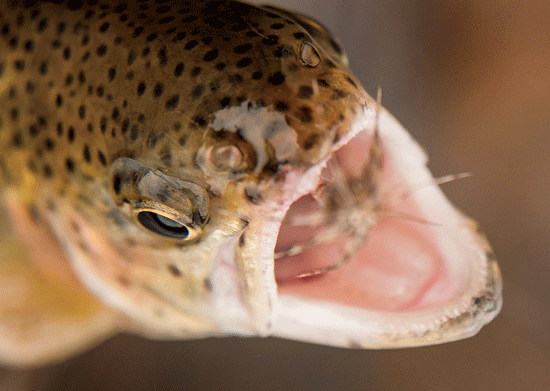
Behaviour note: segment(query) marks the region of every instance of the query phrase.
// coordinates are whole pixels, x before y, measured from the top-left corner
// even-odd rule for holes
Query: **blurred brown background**
[[[127,336],[118,337],[88,353],[64,364],[32,371],[0,371],[0,388],[10,390],[121,389],[144,390],[489,390],[550,390],[550,173],[550,2],[542,0],[484,2],[363,0],[322,1],[272,0],[277,4],[310,14],[331,28],[347,50],[353,70],[372,96],[380,85],[383,90],[383,103],[425,148],[430,156],[430,167],[435,176],[468,171],[475,177],[445,185],[444,190],[455,205],[478,220],[492,243],[504,275],[504,307],[500,316],[473,338],[440,346],[389,351],[351,351],[274,339],[215,339],[185,342],[153,342]]]

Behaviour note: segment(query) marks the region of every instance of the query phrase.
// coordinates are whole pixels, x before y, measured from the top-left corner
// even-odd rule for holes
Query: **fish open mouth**
[[[426,157],[417,145],[391,115],[384,111],[380,121],[380,150],[382,163],[376,181],[358,192],[343,186],[343,205],[319,201],[323,186],[313,193],[303,195],[291,205],[280,228],[276,248],[275,270],[280,306],[280,314],[275,333],[283,336],[308,340],[342,346],[385,348],[439,343],[471,336],[498,314],[501,306],[501,277],[490,247],[474,222],[455,209],[445,197],[426,168]],[[342,177],[355,177],[368,163],[373,137],[372,132],[363,131],[335,152],[324,172],[337,165],[341,175],[328,175],[332,180],[341,181]],[[303,326],[316,324],[314,329]]]

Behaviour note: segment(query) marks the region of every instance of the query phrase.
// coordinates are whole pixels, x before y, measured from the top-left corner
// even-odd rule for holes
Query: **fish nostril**
[[[301,48],[300,54],[300,58],[303,64],[312,67],[316,67],[320,62],[320,57],[316,50],[313,46],[308,43],[304,43]]]
[[[211,151],[209,159],[212,165],[217,168],[226,170],[239,168],[243,161],[243,153],[239,149],[239,148],[233,145],[226,145],[215,148]]]

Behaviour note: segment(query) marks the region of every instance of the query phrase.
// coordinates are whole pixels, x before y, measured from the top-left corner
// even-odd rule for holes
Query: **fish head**
[[[184,33],[175,31],[173,40],[149,40],[161,28],[138,20],[135,26],[143,26],[142,36],[130,39],[131,45],[117,49],[107,44],[103,63],[95,65],[117,75],[100,93],[111,97],[108,102],[126,102],[114,108],[94,96],[88,99],[88,116],[97,119],[104,138],[96,139],[97,156],[91,144],[85,146],[83,161],[72,161],[77,173],[69,179],[61,177],[62,198],[46,187],[43,206],[58,236],[68,251],[77,274],[96,295],[128,316],[128,328],[152,336],[180,338],[229,333],[269,334],[276,301],[276,287],[273,260],[279,227],[289,206],[301,195],[317,188],[322,167],[335,149],[344,144],[359,130],[360,119],[367,113],[374,115],[375,104],[348,70],[346,56],[329,33],[315,21],[274,8],[259,8],[236,2],[208,2],[191,12]],[[90,35],[91,46],[126,35],[126,28],[112,24],[97,43]],[[90,29],[100,28],[116,14],[91,22]],[[153,66],[145,54],[150,52],[158,54]],[[95,72],[95,66],[84,72],[88,78]],[[120,76],[132,73],[132,81]],[[85,168],[90,160],[99,164]]]
[[[238,2],[210,1],[192,8],[182,6],[169,11],[187,20],[183,29],[147,22],[147,14],[156,12],[153,7],[142,10],[145,17],[130,19],[132,33],[126,25],[117,25],[118,15],[108,15],[112,23],[95,44],[127,37],[129,46],[106,46],[97,65],[110,78],[112,69],[126,77],[114,77],[109,87],[112,101],[97,100],[92,112],[106,136],[95,141],[105,152],[95,169],[73,178],[59,202],[43,201],[53,228],[71,256],[73,267],[86,286],[105,302],[128,316],[127,329],[152,337],[189,338],[211,335],[274,335],[348,347],[398,347],[442,342],[472,335],[500,310],[500,276],[489,246],[474,224],[451,206],[436,185],[417,193],[415,189],[434,181],[426,167],[426,156],[400,124],[369,95],[347,68],[347,57],[326,28],[308,17],[271,7],[256,7]],[[102,29],[106,19],[93,20],[90,28]],[[292,223],[296,216],[307,223]],[[275,261],[275,252],[284,254]],[[152,62],[149,53],[158,54]]]

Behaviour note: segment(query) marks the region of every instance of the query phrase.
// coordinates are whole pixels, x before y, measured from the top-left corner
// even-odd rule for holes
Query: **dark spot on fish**
[[[171,98],[166,101],[165,106],[167,110],[173,110],[177,107],[179,100],[179,95],[173,95]]]
[[[75,134],[74,127],[70,126],[72,127],[69,127],[67,135],[68,140],[70,143],[74,142],[75,136]]]
[[[19,112],[17,108],[13,108],[10,112],[10,117],[13,122],[17,121],[19,117]]]
[[[139,134],[139,130],[137,125],[135,125],[131,128],[130,133],[130,139],[133,141],[135,141],[137,138]]]
[[[102,24],[99,29],[100,32],[103,33],[107,31],[109,27],[110,26],[108,22],[106,22]]]
[[[176,77],[180,77],[182,74],[184,70],[184,64],[181,62],[177,64],[175,68],[174,73]]]
[[[261,194],[258,190],[257,188],[249,187],[248,186],[245,190],[245,194],[248,200],[253,203],[258,204],[262,202],[263,198]]]
[[[262,43],[269,46],[274,45],[278,43],[279,37],[276,35],[270,35],[268,36],[262,40]]]
[[[136,55],[134,50],[131,50],[128,55],[127,59],[127,63],[129,66],[133,64],[136,58]]]
[[[143,32],[144,28],[145,27],[140,26],[136,28],[135,29],[133,33],[133,37],[135,38],[139,36]]]
[[[74,78],[72,74],[68,74],[65,79],[65,84],[66,86],[70,86],[73,82]]]
[[[107,160],[105,156],[102,151],[98,151],[98,157],[99,159],[101,164],[106,167],[107,165]]]
[[[196,40],[192,40],[188,42],[187,43],[184,47],[185,50],[190,50],[194,48],[198,45],[198,41]]]
[[[332,100],[336,100],[344,98],[348,96],[348,93],[342,90],[338,89],[334,89],[333,93],[331,97]]]
[[[115,193],[115,194],[119,195],[121,191],[121,187],[122,183],[119,174],[115,174],[113,181],[113,189]]]
[[[193,122],[198,125],[200,126],[204,126],[206,124],[206,120],[202,116],[198,115],[193,118]]]
[[[204,61],[210,62],[214,60],[218,57],[218,51],[214,49],[206,53],[203,58]]]
[[[127,288],[130,287],[131,284],[130,281],[127,277],[123,276],[119,276],[118,278],[118,282],[122,285]]]
[[[89,145],[84,145],[83,150],[83,157],[86,162],[89,163],[91,162],[91,157],[90,150],[88,146]]]
[[[220,80],[213,80],[209,85],[209,87],[212,92],[216,92],[221,86]]]
[[[188,16],[187,16],[181,19],[181,23],[183,23],[184,24],[193,22],[198,19],[198,16],[192,15]]]
[[[124,12],[127,8],[127,4],[122,3],[115,7],[113,11],[116,13],[120,13]]]
[[[38,32],[42,32],[47,26],[48,22],[46,18],[44,18],[39,22],[37,30]]]
[[[25,62],[22,60],[18,60],[14,61],[14,68],[18,71],[23,71],[25,67]]]
[[[27,211],[28,209],[28,214],[33,223],[37,224],[38,223],[42,220],[41,219],[40,213],[36,205],[32,203],[28,206]]]
[[[243,68],[249,66],[252,62],[252,58],[248,57],[246,57],[241,59],[240,59],[236,64],[238,68]]]
[[[253,46],[251,44],[247,43],[248,44],[245,44],[237,46],[234,48],[234,52],[237,54],[243,54],[247,52],[252,49]]]
[[[44,176],[47,178],[51,178],[53,175],[53,171],[49,165],[47,164],[45,164],[43,170]]]
[[[34,42],[31,40],[30,40],[26,42],[24,46],[25,47],[25,51],[30,52],[32,52],[34,47]]]
[[[193,90],[191,95],[193,100],[199,98],[202,94],[204,90],[204,85],[201,84],[196,86],[195,87]]]
[[[303,149],[307,151],[311,149],[319,142],[320,136],[320,135],[316,133],[312,133],[314,134],[309,135],[305,141],[302,147],[303,147]]]
[[[138,96],[142,96],[144,94],[146,87],[145,83],[143,82],[142,82],[138,85],[137,90],[137,92]]]
[[[51,138],[47,138],[44,143],[45,145],[46,150],[51,151],[55,148],[55,142]]]
[[[177,266],[173,264],[169,264],[168,267],[168,271],[175,277],[181,277],[182,273],[181,272]]]
[[[234,75],[229,75],[228,78],[229,82],[235,85],[236,84],[241,84],[243,81],[243,79],[241,75],[239,74],[232,74]]]
[[[305,85],[299,87],[298,94],[299,97],[305,99],[310,99],[313,94],[313,88],[310,86]]]
[[[197,76],[201,73],[202,69],[201,67],[194,67],[191,72],[192,73],[190,73],[192,77],[196,77]]]
[[[103,44],[99,46],[98,47],[96,50],[97,55],[101,57],[105,55],[107,51],[107,46]]]
[[[23,138],[20,132],[16,132],[12,137],[12,145],[15,147],[21,147],[23,143]]]
[[[160,97],[162,94],[164,89],[164,85],[161,83],[157,83],[154,88],[153,91],[153,96],[156,98]]]
[[[313,118],[312,115],[312,111],[311,107],[303,106],[299,108],[298,117],[303,123],[308,123],[312,122]]]
[[[157,54],[159,61],[159,63],[161,66],[166,64],[168,60],[167,56],[166,51],[165,49],[160,49]]]
[[[322,79],[317,79],[318,84],[323,87],[329,87],[329,83],[326,80]]]
[[[90,52],[88,51],[86,51],[82,57],[81,60],[82,64],[83,63],[87,62],[90,57]]]
[[[285,79],[285,76],[280,72],[276,72],[268,78],[268,81],[272,84],[276,86],[281,84],[284,83]]]
[[[26,89],[27,93],[33,93],[35,90],[35,86],[32,82],[28,81],[26,85]]]
[[[148,137],[147,141],[147,145],[152,149],[155,147],[159,137],[158,134],[155,133],[151,133]]]
[[[29,134],[34,137],[38,135],[38,127],[36,125],[32,124],[29,127]]]
[[[74,172],[75,166],[74,162],[71,158],[67,158],[65,161],[65,163],[67,171],[71,173]]]

